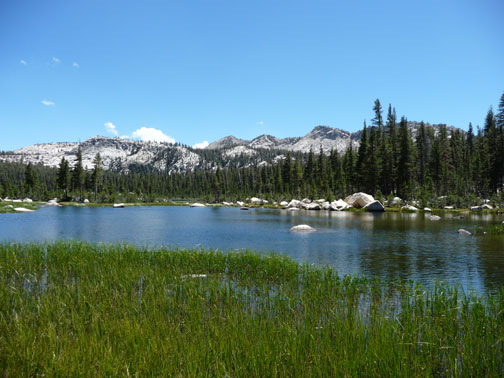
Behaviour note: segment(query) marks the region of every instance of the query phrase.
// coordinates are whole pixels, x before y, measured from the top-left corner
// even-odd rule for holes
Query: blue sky
[[[459,1],[303,1],[98,1],[0,0],[0,150],[9,150],[35,143],[82,140],[97,135],[174,140],[189,145],[214,140],[227,135],[250,138],[266,133],[280,137],[304,135],[318,124],[354,131],[361,128],[364,119],[371,120],[373,101],[378,97],[386,109],[389,102],[411,120],[450,124],[466,129],[469,122],[481,125],[490,105],[496,106],[504,88],[504,4],[501,0]]]

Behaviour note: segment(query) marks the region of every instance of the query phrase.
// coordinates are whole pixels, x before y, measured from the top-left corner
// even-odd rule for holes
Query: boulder
[[[61,206],[57,201],[56,197],[55,199],[52,199],[47,202],[47,206]]]
[[[263,200],[259,198],[255,197],[252,197],[249,202],[255,205],[259,205],[263,204]]]
[[[486,203],[484,204],[480,207],[484,210],[490,210],[494,208]]]
[[[290,204],[286,201],[281,201],[279,205],[283,207],[286,207]]]
[[[322,203],[322,209],[326,210],[330,210],[331,206],[331,204],[327,201],[326,201]]]
[[[455,208],[452,206],[445,206],[444,209],[447,209],[450,210]]]
[[[433,221],[438,221],[442,218],[440,217],[435,215],[431,215],[427,218]]]
[[[84,199],[83,203],[87,204],[88,203],[90,202],[89,199]]]
[[[116,208],[123,208],[125,207],[124,203],[116,203],[118,204],[113,204],[113,207]],[[202,206],[204,206],[203,204]]]
[[[314,202],[317,202],[321,204],[327,201],[324,199],[319,199]]]
[[[317,203],[312,203],[308,204],[305,204],[305,209],[308,210],[321,210],[321,208],[319,204]]]
[[[13,209],[14,208],[13,205],[8,205],[3,208],[9,209]]]
[[[19,203],[23,202],[23,201],[19,199],[15,199],[11,201],[14,203]]]
[[[22,201],[28,203],[32,203],[33,201],[33,200],[29,198],[26,198]]]
[[[19,212],[33,212],[34,210],[29,209],[25,208],[14,208],[14,211]]]
[[[362,208],[369,204],[374,202],[376,200],[370,195],[362,192],[358,192],[346,197],[344,201],[348,204],[356,208]]]
[[[206,207],[206,205],[199,203],[193,203],[189,206],[194,207]],[[122,204],[123,206],[121,207],[124,207],[124,204]],[[115,208],[115,205],[114,206]]]
[[[363,207],[368,211],[373,212],[380,212],[384,211],[384,207],[379,201],[375,200],[374,202],[370,203]]]
[[[395,197],[390,201],[390,205],[394,206],[395,205],[401,205],[403,201],[402,200],[400,197]]]
[[[464,229],[459,229],[458,231],[459,235],[473,235],[470,232]]]
[[[331,210],[338,211],[344,210],[351,207],[351,206],[341,199],[338,200],[331,203]]]
[[[302,202],[294,199],[290,201],[287,206],[289,208],[301,208],[302,204]]]
[[[430,208],[426,207],[423,209],[425,212],[432,212],[432,210]]]
[[[303,225],[292,226],[294,227],[290,228],[290,232],[312,232],[316,231],[316,229],[308,225],[302,224]]]
[[[241,207],[244,206],[244,202],[240,201],[237,201],[236,204]]]
[[[406,205],[402,207],[401,210],[411,211],[414,212],[418,211],[418,208],[415,207],[411,205]]]
[[[300,202],[302,202],[306,204],[313,202],[310,200],[311,199],[305,198]]]

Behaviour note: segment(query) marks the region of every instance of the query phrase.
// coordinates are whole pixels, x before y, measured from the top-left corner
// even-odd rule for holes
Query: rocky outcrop
[[[294,226],[291,228],[290,227],[290,232],[312,232],[316,231],[316,229],[308,225],[304,224],[300,225]]]
[[[362,208],[376,201],[375,200],[371,195],[362,192],[358,192],[351,195],[345,198],[344,202],[356,208]]]

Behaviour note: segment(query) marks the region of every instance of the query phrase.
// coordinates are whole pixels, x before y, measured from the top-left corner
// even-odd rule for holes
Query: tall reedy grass
[[[250,252],[237,253],[199,250],[152,250],[125,245],[105,245],[76,242],[60,242],[51,244],[0,244],[0,369],[4,376],[247,376],[500,376],[504,370],[504,290],[492,295],[478,296],[441,283],[428,290],[411,282],[382,282],[361,277],[339,277],[332,268],[301,265],[281,255],[261,255]]]

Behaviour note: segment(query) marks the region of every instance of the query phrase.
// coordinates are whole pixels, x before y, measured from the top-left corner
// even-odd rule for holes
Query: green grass
[[[53,244],[0,244],[0,370],[5,377],[20,376],[293,376],[500,376],[504,368],[504,291],[487,297],[464,294],[456,288],[440,285],[427,291],[412,283],[383,283],[356,277],[341,278],[331,269],[298,264],[279,255],[263,256],[252,253],[226,253],[197,250],[147,250],[125,245],[94,245],[77,242],[60,242]],[[207,277],[191,277],[203,273]]]

